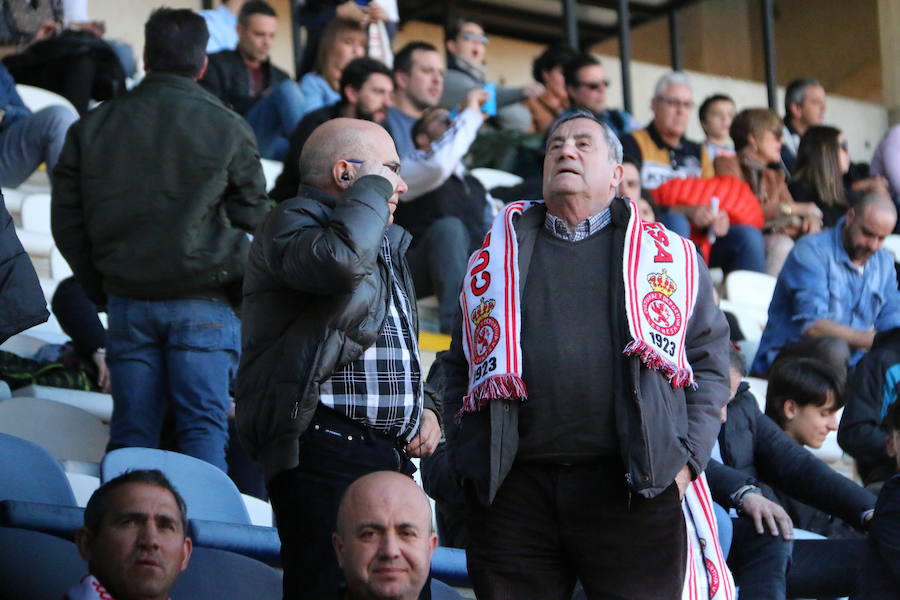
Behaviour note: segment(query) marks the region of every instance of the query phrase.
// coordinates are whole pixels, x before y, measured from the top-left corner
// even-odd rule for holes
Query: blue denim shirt
[[[32,113],[26,106],[19,95],[16,89],[16,84],[12,76],[4,65],[0,62],[0,108],[5,109],[5,116],[0,124],[0,129],[7,127],[16,121],[28,116]]]
[[[768,319],[751,371],[767,373],[778,352],[785,346],[800,340],[805,331],[817,320],[826,319],[861,330],[875,330],[879,332],[900,326],[900,299],[893,257],[886,251],[880,250],[869,258],[862,269],[853,264],[843,246],[841,234],[845,220],[841,219],[834,228],[801,238],[793,248],[779,276],[769,308]],[[865,354],[863,350],[852,351],[850,364],[854,365]]]
[[[341,97],[339,93],[334,91],[323,77],[317,73],[309,72],[304,75],[301,80],[299,85],[303,98],[304,103],[300,113],[300,118],[313,111],[324,106],[334,104],[340,101]]]

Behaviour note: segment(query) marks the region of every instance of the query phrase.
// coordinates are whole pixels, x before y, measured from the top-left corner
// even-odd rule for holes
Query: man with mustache
[[[793,248],[779,276],[769,309],[768,320],[750,373],[766,375],[780,351],[796,343],[817,344],[817,352],[824,353],[833,362],[849,353],[849,366],[853,366],[872,345],[876,333],[900,326],[900,301],[893,257],[881,248],[886,236],[892,233],[898,214],[890,198],[872,192],[861,199],[834,228],[802,238]],[[827,342],[817,338],[830,338]]]
[[[89,574],[66,592],[65,600],[91,600],[111,597],[120,600],[166,600],[177,577],[187,568],[192,550],[192,540],[186,536],[187,519],[185,502],[165,476],[159,470],[136,470],[127,472],[109,481],[96,490],[88,502],[84,515],[84,526],[76,532],[76,543],[83,558],[88,562]]]

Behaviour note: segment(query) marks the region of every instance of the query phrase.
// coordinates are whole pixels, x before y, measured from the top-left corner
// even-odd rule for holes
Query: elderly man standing
[[[347,486],[358,477],[374,471],[391,470],[409,475],[415,470],[409,458],[430,455],[441,437],[437,408],[423,393],[418,347],[415,293],[404,255],[411,237],[399,227],[391,226],[398,198],[408,188],[398,175],[399,159],[391,138],[381,126],[368,121],[340,118],[328,121],[313,132],[301,153],[301,189],[298,197],[280,203],[258,230],[252,245],[244,291],[242,360],[236,390],[238,431],[246,448],[263,465],[281,539],[285,598],[334,597],[342,578],[330,543],[340,498]]]
[[[468,567],[478,598],[569,598],[576,579],[581,580],[589,597],[681,598],[686,556],[686,536],[680,501],[690,481],[703,472],[720,425],[719,412],[727,396],[728,323],[714,304],[710,277],[691,244],[657,224],[643,223],[630,203],[614,195],[622,177],[621,146],[609,128],[587,112],[559,120],[549,131],[543,183],[544,203],[514,202],[498,217],[481,251],[472,256],[462,289],[463,323],[455,333],[446,364],[445,420],[451,468],[466,490],[469,527]]]

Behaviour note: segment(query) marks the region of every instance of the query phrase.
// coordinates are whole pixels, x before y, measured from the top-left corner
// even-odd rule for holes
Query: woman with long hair
[[[794,174],[788,187],[793,198],[797,203],[813,203],[823,212],[823,226],[832,227],[843,216],[855,197],[855,193],[844,186],[843,175],[848,172],[850,165],[850,158],[846,140],[839,129],[828,126],[815,126],[809,128],[802,136],[796,160]]]
[[[303,94],[304,102],[303,115],[324,106],[333,104],[341,100],[339,84],[344,67],[354,59],[362,57],[366,55],[367,34],[361,25],[354,21],[340,18],[331,21],[322,32],[314,70],[305,74],[300,81],[300,89]]]
[[[743,109],[734,119],[729,131],[735,145],[736,156],[718,156],[714,162],[716,173],[740,177],[747,183],[760,202],[765,220],[764,231],[766,254],[766,271],[776,277],[793,245],[794,240],[807,233],[819,231],[821,227],[821,212],[814,204],[795,203],[788,189],[780,155],[783,123],[775,111],[764,108]]]

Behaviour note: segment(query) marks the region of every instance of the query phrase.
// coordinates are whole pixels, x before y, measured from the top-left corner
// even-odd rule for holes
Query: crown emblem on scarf
[[[482,298],[478,306],[477,305],[471,314],[472,320],[476,326],[480,324],[480,322],[489,317],[496,303],[493,299],[486,301]]]
[[[647,280],[653,290],[669,297],[676,291],[677,286],[674,280],[667,275],[667,272],[664,268],[661,273],[651,273],[647,276]]]

